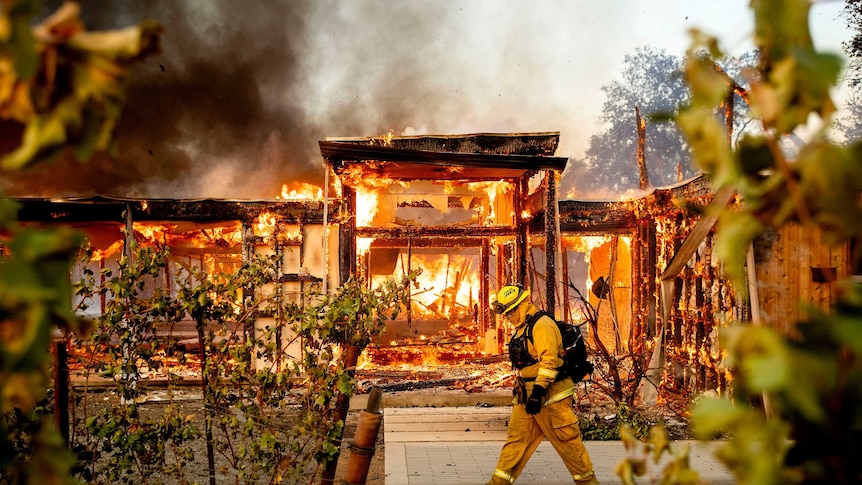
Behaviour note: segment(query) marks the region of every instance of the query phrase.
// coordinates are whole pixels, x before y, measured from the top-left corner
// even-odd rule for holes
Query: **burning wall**
[[[41,224],[70,224],[87,235],[91,257],[89,263],[82,263],[75,267],[72,279],[78,281],[87,267],[97,276],[104,269],[116,269],[125,249],[134,240],[138,245],[167,248],[170,254],[164,272],[158,277],[149,277],[148,292],[160,287],[175,296],[174,279],[180,273],[191,275],[198,271],[214,274],[233,272],[256,255],[277,254],[279,258],[278,290],[286,300],[300,300],[309,284],[337,284],[338,266],[327,257],[338,252],[338,240],[324,225],[324,204],[317,189],[305,195],[284,188],[282,196],[290,196],[292,200],[278,198],[266,201],[181,200],[130,200],[102,197],[46,200],[42,199],[22,199],[21,220]],[[193,323],[189,320],[171,328],[172,336],[180,339],[196,337]],[[103,294],[100,301],[75,301],[76,305],[84,303],[91,314],[103,311],[105,303]],[[261,329],[272,322],[271,318],[264,316],[258,320]],[[340,206],[337,201],[329,201],[334,211]],[[276,291],[273,286],[262,291]]]
[[[727,382],[717,344],[717,329],[725,315],[740,311],[741,303],[735,300],[727,282],[721,277],[720,269],[710,257],[712,238],[702,241],[698,255],[689,262],[690,271],[707,277],[698,279],[685,273],[676,281],[672,316],[668,323],[662,322],[657,312],[659,294],[658,277],[680,246],[698,217],[697,213],[681,207],[704,205],[713,197],[708,182],[702,179],[695,179],[677,187],[656,190],[641,199],[611,202],[560,200],[561,228],[565,240],[581,241],[574,248],[586,252],[590,261],[589,270],[571,283],[587,295],[599,318],[598,335],[591,336],[594,343],[597,338],[621,360],[630,355],[644,358],[644,367],[656,364],[649,362],[651,353],[662,342],[657,339],[662,325],[667,325],[668,337],[665,341],[672,385],[693,389],[724,389]]]

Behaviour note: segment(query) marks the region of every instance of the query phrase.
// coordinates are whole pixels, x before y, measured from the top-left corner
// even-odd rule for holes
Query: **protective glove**
[[[526,412],[531,415],[539,414],[542,406],[542,398],[547,392],[545,388],[539,385],[534,385],[530,396],[526,402]]]

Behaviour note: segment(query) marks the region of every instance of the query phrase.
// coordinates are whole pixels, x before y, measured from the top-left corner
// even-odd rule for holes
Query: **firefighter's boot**
[[[585,477],[582,479],[577,479],[574,481],[576,485],[600,485],[600,483],[595,476],[593,472],[589,472],[590,477]]]

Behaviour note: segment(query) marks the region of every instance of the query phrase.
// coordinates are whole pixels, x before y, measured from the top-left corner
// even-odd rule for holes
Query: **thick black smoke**
[[[280,194],[281,184],[297,180],[322,184],[322,161],[317,148],[317,140],[330,134],[305,116],[301,95],[306,86],[299,66],[307,34],[306,19],[313,1],[249,1],[106,0],[82,2],[82,15],[88,30],[117,29],[151,18],[163,24],[162,53],[144,60],[130,70],[127,103],[117,131],[117,149],[114,155],[101,154],[83,165],[69,156],[5,182],[9,195],[105,195],[164,198],[214,197],[233,198],[270,198]],[[55,10],[60,2],[46,2],[46,14]]]
[[[322,185],[324,169],[317,142],[327,137],[397,135],[424,133],[443,134],[562,131],[570,118],[571,99],[548,87],[544,80],[558,77],[558,66],[573,63],[581,51],[553,42],[554,36],[539,36],[545,47],[534,46],[535,32],[544,32],[546,23],[555,20],[551,12],[533,8],[531,3],[510,2],[502,10],[496,2],[393,2],[389,0],[85,0],[80,3],[88,30],[117,29],[151,18],[163,24],[162,53],[131,68],[127,103],[118,129],[116,155],[98,157],[83,165],[67,158],[13,179],[3,174],[3,184],[11,195],[63,196],[96,194],[146,198],[272,198],[279,194],[283,183],[306,182]],[[54,11],[60,2],[53,0],[45,6],[45,15]]]

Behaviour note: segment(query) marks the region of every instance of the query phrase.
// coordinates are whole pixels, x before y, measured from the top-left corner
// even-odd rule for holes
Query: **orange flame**
[[[409,261],[410,269],[419,272],[411,299],[413,303],[413,315],[457,317],[471,316],[479,300],[477,290],[480,286],[480,276],[475,267],[474,257],[457,254],[413,254]],[[381,284],[389,275],[373,275],[372,284]],[[405,259],[401,259],[400,264],[405,265]],[[402,268],[405,274],[408,268]]]
[[[242,240],[241,228],[238,224],[235,228],[219,227],[201,230],[193,240],[196,247],[206,247],[214,244],[218,246],[224,244],[231,246],[241,244]]]
[[[154,241],[163,242],[167,242],[167,234],[171,233],[174,227],[164,225],[140,223],[133,223],[133,231],[141,235],[143,238]]]
[[[277,199],[290,200],[300,200],[323,201],[324,197],[322,188],[315,185],[303,182],[294,182],[289,185],[287,184],[283,184],[280,195],[275,198]]]
[[[366,227],[371,225],[378,211],[378,207],[379,193],[376,191],[356,191],[356,223],[358,227]]]
[[[116,253],[122,248],[124,244],[124,240],[118,240],[111,245],[107,248],[103,250],[93,250],[90,259],[93,262],[97,262],[102,261],[106,259]]]
[[[275,214],[268,212],[262,212],[258,217],[256,222],[252,227],[254,235],[262,237],[271,237],[275,232],[277,219]]]

